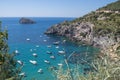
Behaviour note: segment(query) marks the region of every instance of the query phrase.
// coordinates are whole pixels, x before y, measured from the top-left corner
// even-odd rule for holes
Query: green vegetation
[[[96,35],[101,35],[108,34],[112,33],[111,34],[115,33],[113,34],[116,35],[120,33],[120,14],[114,13],[106,13],[102,12],[96,13],[98,12],[94,12],[90,13],[84,16],[73,21],[72,22],[72,23],[81,22],[90,22],[94,24],[95,25],[94,30]]]
[[[118,1],[111,4],[109,4],[106,6],[102,8],[99,9],[101,10],[109,10],[116,11],[116,10],[120,11],[120,0],[118,0]]]
[[[8,51],[8,47],[7,42],[8,38],[8,34],[6,30],[4,31],[1,30],[1,21],[0,23],[0,80],[21,80],[20,76],[18,75],[20,71],[21,70],[17,69],[16,64],[16,60],[14,58],[14,54],[9,54]]]
[[[66,59],[65,61],[67,68],[68,69],[64,69],[61,65],[60,68],[57,70],[55,70],[53,71],[55,76],[55,80],[119,80],[120,78],[120,57],[119,55],[113,58],[111,58],[111,54],[110,56],[111,51],[106,51],[108,50],[104,51],[104,55],[100,56],[100,55],[95,58],[92,62],[93,63],[90,63],[86,61],[83,60],[83,63],[84,61],[87,65],[88,63],[90,67],[92,67],[90,71],[88,67],[88,71],[87,69],[86,74],[84,74],[80,72],[83,68],[84,71],[83,66],[82,68],[80,64],[78,64],[74,67],[76,68],[70,68],[69,64],[68,64]],[[118,49],[120,47],[119,45]],[[117,54],[115,53],[114,53],[115,55]],[[120,54],[119,52],[118,54]]]

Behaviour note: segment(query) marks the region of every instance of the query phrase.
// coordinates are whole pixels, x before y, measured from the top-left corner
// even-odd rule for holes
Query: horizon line
[[[80,18],[78,17],[58,17],[60,16],[56,17],[58,16],[48,17],[50,16],[46,17],[45,15],[45,17],[33,16],[23,16],[25,18]],[[4,17],[5,16],[0,16],[0,18],[22,18],[22,16],[6,16]]]

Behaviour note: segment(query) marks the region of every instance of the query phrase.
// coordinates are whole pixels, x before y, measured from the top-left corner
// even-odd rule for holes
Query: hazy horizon
[[[92,11],[96,11],[95,10],[112,2],[118,1],[116,0],[100,0],[102,1],[94,0],[88,0],[90,1],[86,0],[83,1],[79,0],[74,1],[72,0],[59,0],[61,1],[55,0],[51,0],[53,1],[47,0],[33,0],[35,1],[31,0],[1,0],[0,3],[0,8],[1,12],[0,13],[0,17],[67,17],[65,18],[69,17],[73,18],[80,17]]]

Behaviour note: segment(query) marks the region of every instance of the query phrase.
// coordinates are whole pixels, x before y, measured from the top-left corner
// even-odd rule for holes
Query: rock
[[[93,29],[94,25],[88,22],[84,23],[79,23],[68,25],[64,25],[58,24],[48,29],[45,33],[46,34],[52,34],[57,35],[64,36],[68,38],[73,41],[77,42],[81,41],[89,44],[92,44],[93,33]]]
[[[36,23],[36,22],[30,19],[26,18],[21,18],[19,21],[20,24],[32,24]]]
[[[110,46],[114,44],[115,44],[115,40],[111,37],[108,36],[110,35],[105,34],[107,35],[103,36],[99,35],[95,36],[96,34],[94,29],[92,28],[94,28],[94,24],[93,24],[89,22],[85,22],[79,23],[79,22],[77,23],[72,23],[68,25],[63,25],[63,23],[55,25],[48,29],[45,33],[46,34],[51,34],[56,35],[63,36],[71,40],[71,41],[78,42],[78,43],[81,42],[85,44],[90,45],[97,47],[101,49],[106,49]]]

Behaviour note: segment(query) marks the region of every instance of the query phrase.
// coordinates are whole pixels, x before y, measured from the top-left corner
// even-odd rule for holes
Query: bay
[[[21,71],[26,73],[26,77],[22,79],[25,80],[29,80],[33,79],[38,80],[53,80],[53,75],[49,68],[52,66],[54,66],[58,68],[58,63],[63,63],[64,65],[64,61],[65,57],[67,57],[73,52],[80,53],[78,54],[85,53],[89,53],[89,58],[97,52],[97,49],[90,46],[80,45],[75,44],[67,40],[64,44],[63,41],[66,38],[58,36],[53,36],[45,35],[44,33],[47,29],[53,25],[57,24],[58,23],[64,22],[66,20],[70,21],[74,19],[75,18],[61,18],[43,17],[36,17],[32,18],[32,17],[29,18],[37,22],[35,23],[37,24],[19,24],[19,17],[15,18],[10,17],[10,18],[5,17],[7,18],[5,18],[0,18],[0,22],[1,20],[2,22],[3,29],[7,29],[8,31],[9,36],[8,43],[10,49],[10,53],[14,52],[16,50],[19,52],[17,56],[16,54],[16,59],[19,60],[23,61],[24,65]],[[49,51],[53,53],[51,54],[55,56],[55,59],[51,59],[50,56],[52,55],[48,54],[47,55],[47,51]],[[59,56],[58,51],[63,51],[63,49],[66,53],[66,55],[60,55]],[[34,65],[29,62],[29,60],[33,60],[37,61],[37,65]],[[61,43],[58,45],[53,45],[53,42],[55,42],[58,41]],[[43,74],[41,74],[37,72],[40,68],[41,69],[43,70]],[[50,61],[50,64],[47,64],[43,61],[46,60]],[[37,55],[37,57],[35,57],[31,54],[36,53]],[[84,58],[84,56],[81,56],[81,58]],[[72,64],[71,62],[70,64]],[[27,40],[28,39],[30,40]]]

